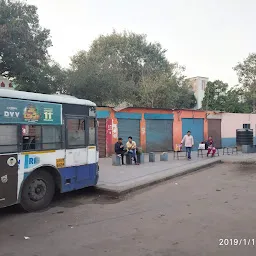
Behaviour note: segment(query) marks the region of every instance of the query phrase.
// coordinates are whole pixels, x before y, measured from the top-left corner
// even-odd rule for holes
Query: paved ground
[[[92,194],[85,196],[88,190],[83,190],[79,192],[69,194],[57,200],[48,211],[26,214],[19,213],[12,208],[0,212],[0,256],[64,256],[68,255],[85,256],[121,256],[209,256],[215,255],[232,256],[256,256],[256,185],[256,171],[254,165],[245,166],[230,164],[220,164],[220,165],[176,179],[143,191],[138,194],[131,194],[121,199],[116,199],[97,197]],[[225,243],[230,245],[220,245],[226,237]],[[242,243],[235,247],[234,243]],[[24,236],[31,238],[26,240]]]
[[[107,191],[118,194],[124,192],[130,191],[154,183],[185,173],[195,171],[195,170],[205,168],[205,167],[215,163],[219,163],[221,160],[226,162],[243,161],[248,161],[252,159],[256,159],[256,154],[244,154],[224,155],[217,156],[213,158],[204,156],[205,157],[197,157],[197,152],[192,152],[192,160],[190,161],[183,157],[178,160],[173,158],[173,153],[169,153],[169,158],[168,162],[160,162],[160,154],[156,154],[156,162],[152,163],[148,163],[148,155],[145,155],[145,164],[138,166],[133,165],[131,166],[112,166],[112,162],[111,158],[100,159],[100,177],[98,187],[99,188],[104,191]],[[185,152],[181,153],[185,156]]]

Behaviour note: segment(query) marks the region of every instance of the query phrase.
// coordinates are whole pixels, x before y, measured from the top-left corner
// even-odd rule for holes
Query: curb
[[[255,164],[256,166],[256,160],[250,159],[246,160],[241,160],[233,161],[235,160],[231,161],[227,160],[222,160],[223,163],[230,164],[236,164],[247,165],[251,165]]]
[[[143,184],[140,184],[134,187],[126,188],[117,190],[117,189],[106,188],[102,187],[95,187],[96,191],[102,193],[113,196],[122,196],[132,192],[146,188],[166,181],[169,180],[179,177],[184,176],[191,173],[201,170],[205,168],[211,167],[215,165],[223,163],[223,161],[221,160],[216,160],[216,161],[209,163],[204,164],[200,166],[191,168],[187,170],[181,171],[172,175],[155,180],[147,182]]]

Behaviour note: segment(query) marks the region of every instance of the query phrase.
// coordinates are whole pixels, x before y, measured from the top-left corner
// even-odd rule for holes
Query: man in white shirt
[[[181,142],[182,144],[184,143],[186,148],[187,156],[190,161],[191,158],[191,151],[194,144],[194,141],[193,136],[192,136],[190,131],[188,131],[186,135],[183,138]]]

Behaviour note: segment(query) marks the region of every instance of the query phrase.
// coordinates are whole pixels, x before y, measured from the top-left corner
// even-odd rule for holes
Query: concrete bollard
[[[168,153],[167,152],[163,152],[160,156],[160,161],[168,161]]]
[[[126,165],[132,165],[132,155],[128,153],[125,155],[126,159]]]
[[[150,152],[149,155],[149,162],[155,162],[155,153],[154,152]]]
[[[142,153],[138,154],[137,157],[138,163],[143,164],[144,162],[144,154]]]
[[[120,157],[115,154],[116,155],[112,155],[112,165],[115,166],[121,166],[121,157]]]

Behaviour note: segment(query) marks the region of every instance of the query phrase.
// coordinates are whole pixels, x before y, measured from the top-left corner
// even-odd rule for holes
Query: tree
[[[118,104],[128,96],[130,92],[129,88],[132,86],[130,81],[126,81],[123,74],[118,70],[114,68],[103,68],[100,63],[91,60],[88,56],[86,52],[83,51],[72,57],[71,68],[68,73],[68,92],[75,96],[89,99],[93,101],[97,104],[103,106],[108,102]]]
[[[164,100],[167,89],[168,91],[167,79],[165,75],[161,74],[159,76],[149,75],[142,79],[139,91],[140,98],[139,105],[143,105],[145,107],[149,107],[154,108],[155,106],[159,106]]]
[[[213,82],[208,82],[207,85],[205,95],[202,104],[202,108],[205,110],[211,110],[227,112],[234,113],[249,113],[251,112],[251,108],[248,99],[247,95],[243,89],[243,88],[236,86],[229,89],[227,88],[229,88],[228,84],[223,82],[219,80],[217,80]]]
[[[68,82],[67,84],[68,73],[66,70],[62,69],[60,65],[58,63],[49,60],[49,63],[46,63],[39,68],[41,69],[36,69],[30,70],[29,79],[27,80],[18,80],[18,84],[17,89],[20,90],[31,92],[42,93],[50,94],[58,92],[65,94],[68,92]]]
[[[146,36],[128,32],[118,33],[114,31],[112,34],[104,36],[103,35],[94,40],[88,52],[82,51],[75,55],[71,60],[72,80],[79,89],[82,92],[100,104],[104,104],[105,101],[109,102],[118,103],[123,100],[126,100],[130,103],[137,104],[140,96],[139,94],[140,90],[139,86],[142,81],[142,74],[144,69],[144,77],[147,71],[151,73],[169,69],[169,63],[165,56],[165,52],[159,44],[151,44],[146,41]],[[77,91],[74,87],[73,90]]]
[[[175,109],[191,109],[195,107],[197,102],[192,89],[189,84],[188,85],[185,81],[181,84],[183,85],[178,86],[174,84],[173,86],[169,88],[169,92],[168,95],[169,97],[167,107],[169,104],[169,108]]]
[[[19,1],[4,0],[0,0],[0,74],[9,78],[14,78],[18,84],[24,84],[34,86],[38,79],[35,79],[37,75],[41,73],[43,69],[47,68],[48,56],[48,49],[52,44],[50,38],[50,31],[46,29],[41,28],[36,7]]]
[[[234,113],[251,113],[252,111],[252,105],[250,101],[248,100],[248,96],[244,89],[236,86],[237,87],[232,88],[227,92],[226,97],[225,111],[227,112]]]
[[[180,99],[174,102],[182,102],[181,97],[188,100],[187,105],[194,105],[195,99],[187,86],[183,86],[184,80],[183,71],[185,70],[176,63],[169,63],[165,55],[166,50],[162,49],[160,44],[147,42],[146,36],[128,32],[118,33],[114,31],[112,34],[95,39],[87,52],[82,51],[75,55],[71,60],[71,64],[70,75],[73,87],[70,86],[70,92],[75,95],[78,94],[93,100],[98,104],[103,105],[107,102],[118,103],[125,101],[135,106],[162,107],[169,107],[173,103],[171,95],[173,94]]]
[[[101,36],[94,40],[87,54],[88,58],[93,62],[100,63],[102,68],[106,68],[117,69],[125,75],[126,80],[132,80],[136,86],[141,80],[143,69],[151,72],[151,74],[154,72],[161,73],[167,71],[171,68],[169,63],[165,55],[166,51],[167,50],[163,49],[159,43],[151,43],[147,42],[147,37],[143,34],[137,34],[130,32],[117,33],[115,30],[113,33],[105,36],[101,35]]]
[[[207,84],[204,98],[202,104],[202,108],[205,110],[212,110],[223,111],[225,110],[226,100],[226,95],[228,88],[228,84],[225,83],[219,80],[215,80],[217,81],[211,82],[209,81]]]
[[[176,79],[170,79],[164,75],[157,77],[153,76],[151,77],[149,76],[144,79],[140,87],[140,106],[151,107],[178,109],[183,108],[189,108],[187,109],[193,108],[196,104],[196,100],[193,92],[189,85],[183,81],[182,84],[178,84]]]
[[[239,62],[234,68],[234,69],[237,73],[239,81],[239,82],[243,87],[244,90],[247,94],[248,99],[252,102],[253,110],[254,114],[256,111],[256,53],[251,53],[243,62]]]

